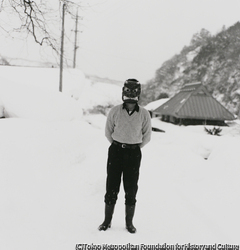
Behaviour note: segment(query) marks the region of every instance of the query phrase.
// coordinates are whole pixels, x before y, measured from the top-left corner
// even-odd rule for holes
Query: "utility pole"
[[[73,68],[77,67],[76,66],[76,53],[78,48],[77,43],[78,26],[78,9],[77,12],[76,16],[75,29],[75,36],[74,49],[74,53],[73,64]]]
[[[61,48],[60,63],[60,78],[59,87],[59,91],[62,92],[62,83],[63,67],[63,62],[64,46],[64,27],[65,11],[65,3],[63,3],[62,12],[62,27],[61,42]]]

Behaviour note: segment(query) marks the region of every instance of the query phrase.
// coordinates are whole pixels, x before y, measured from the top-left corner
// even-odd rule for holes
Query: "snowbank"
[[[59,109],[62,109],[62,116],[67,115],[66,119],[71,119],[71,114],[75,108],[70,108],[67,104],[67,99],[63,95],[70,97],[77,100],[78,105],[72,103],[73,106],[80,107],[85,113],[97,106],[110,106],[118,104],[121,102],[121,87],[117,85],[107,83],[93,82],[86,78],[82,71],[75,69],[64,69],[63,73],[62,92],[64,94],[59,96],[59,69],[55,68],[16,67],[9,66],[0,66],[0,71],[2,87],[6,93],[6,85],[9,85],[8,92],[4,95],[6,99],[10,92],[13,90],[12,97],[17,98],[18,94],[16,92],[20,91],[21,99],[16,100],[18,104],[27,103],[27,105],[31,103],[30,96],[35,97],[34,103],[39,102],[39,106],[43,106],[44,111],[41,111],[35,105],[32,109],[38,112],[38,110],[42,113],[47,112],[44,107],[49,107],[54,109],[55,104]],[[11,110],[11,113],[7,112],[9,116],[13,115],[15,117],[13,110]],[[50,104],[51,95],[54,95],[52,102]],[[60,98],[64,101],[59,106]],[[26,112],[26,108],[23,108],[24,112]],[[27,117],[31,114],[25,114]],[[7,83],[11,81],[11,85]],[[1,92],[0,94],[0,102],[1,100]],[[20,114],[19,118],[24,114]],[[58,119],[60,118],[58,113]],[[48,113],[46,116],[49,117]],[[66,113],[70,112],[70,114]]]
[[[7,80],[1,77],[0,84],[0,91],[1,113],[4,117],[9,118],[25,118],[43,120],[52,121],[61,120],[65,120],[82,119],[82,109],[80,105],[75,100],[70,97],[66,96],[59,92],[47,91],[40,87],[25,85],[18,83],[14,83]]]
[[[46,90],[49,90],[57,92],[59,91],[59,80],[60,70],[57,68],[49,68],[29,67],[7,66],[0,66],[0,76],[12,82],[23,84],[33,87],[33,86],[40,87]],[[86,78],[83,72],[77,69],[64,69],[63,74],[63,87],[62,89],[65,94],[71,95],[71,92],[82,87],[85,83]]]
[[[122,102],[121,95],[122,95],[122,91],[120,86],[107,83],[96,83],[88,82],[81,91],[76,98],[79,102],[85,111],[92,109],[94,107],[100,106],[104,106],[106,107],[116,105]]]

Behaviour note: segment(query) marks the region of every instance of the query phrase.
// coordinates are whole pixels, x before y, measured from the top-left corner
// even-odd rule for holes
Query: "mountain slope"
[[[202,82],[219,102],[220,102],[232,112],[239,115],[240,109],[240,63],[239,59],[240,55],[240,23],[238,22],[227,29],[223,28],[221,32],[213,36],[206,30],[202,28],[201,32],[194,35],[189,46],[185,46],[179,54],[175,55],[161,66],[155,73],[155,77],[148,82],[143,88],[143,91],[141,103],[144,104],[158,99],[164,94],[170,97],[176,94],[182,86],[183,84],[191,82]]]

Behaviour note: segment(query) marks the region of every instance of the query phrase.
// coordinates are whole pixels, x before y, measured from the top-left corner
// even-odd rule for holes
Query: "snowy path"
[[[114,216],[112,228],[105,232],[98,232],[97,227],[102,222],[104,208],[103,197],[105,190],[106,162],[108,143],[104,136],[102,121],[96,122],[92,126],[82,121],[62,122],[38,122],[30,120],[12,118],[0,120],[1,141],[0,146],[0,193],[1,201],[0,242],[1,248],[6,250],[15,249],[53,250],[75,249],[75,245],[79,243],[100,244],[104,243],[115,244],[155,244],[159,243],[178,244],[212,244],[216,243],[231,244],[239,244],[240,205],[239,162],[232,162],[227,167],[216,159],[206,161],[199,155],[194,152],[200,143],[201,134],[193,140],[191,136],[185,138],[185,142],[181,145],[183,137],[174,132],[173,127],[169,127],[169,133],[153,133],[153,138],[151,143],[143,149],[143,158],[141,168],[137,206],[134,221],[138,231],[135,235],[129,234],[124,228],[124,195],[121,189]],[[191,133],[182,128],[184,134]],[[216,142],[219,138],[210,138]],[[203,145],[206,150],[209,148]]]

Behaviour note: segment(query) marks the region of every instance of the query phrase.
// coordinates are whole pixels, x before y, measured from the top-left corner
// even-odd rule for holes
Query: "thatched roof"
[[[190,84],[187,84],[183,86],[179,93],[178,93],[168,101],[154,110],[153,112],[159,115],[167,115],[182,119],[193,119],[216,120],[233,120],[235,119],[234,115],[215,99],[211,95],[204,86],[200,83],[194,83]]]

